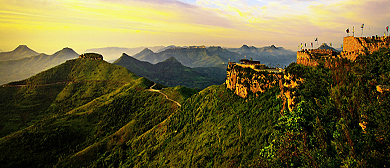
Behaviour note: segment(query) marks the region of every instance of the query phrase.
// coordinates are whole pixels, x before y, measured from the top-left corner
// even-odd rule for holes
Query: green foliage
[[[161,91],[181,103],[181,108],[159,93],[146,90],[154,83],[144,78],[138,78],[118,67],[102,67],[105,63],[94,65],[94,60],[87,60],[82,65],[94,71],[88,72],[78,66],[59,65],[64,70],[50,70],[51,74],[41,74],[28,80],[18,82],[18,84],[36,84],[28,86],[0,88],[0,93],[9,97],[1,99],[1,108],[8,112],[3,116],[11,115],[16,106],[23,110],[34,109],[34,114],[44,114],[36,122],[0,139],[0,167],[70,167],[74,166],[85,167],[268,167],[387,167],[390,163],[390,93],[386,91],[382,93],[376,90],[376,85],[389,85],[389,70],[390,49],[360,56],[354,62],[344,59],[331,60],[323,66],[313,67],[291,64],[286,69],[286,74],[292,75],[294,81],[299,81],[299,86],[292,88],[271,87],[263,93],[251,94],[244,99],[227,90],[225,85],[211,86],[199,92],[185,87],[166,88]],[[283,111],[283,100],[279,98],[280,89],[294,93],[296,107],[291,111]],[[44,92],[52,91],[55,95],[45,99]],[[71,80],[75,82],[50,84],[50,82]],[[50,116],[40,112],[48,109],[52,110]],[[114,81],[127,81],[116,86]],[[125,73],[129,74],[113,74],[112,72]],[[59,109],[54,106],[64,106]],[[74,63],[81,63],[78,59]]]
[[[295,79],[303,78],[304,82],[291,91],[295,92],[296,102],[304,102],[304,109],[300,115],[295,114],[301,107],[302,103],[292,112],[285,113],[279,120],[278,128],[284,128],[273,133],[271,143],[263,149],[261,155],[268,160],[269,165],[273,167],[381,167],[389,165],[389,121],[389,103],[388,92],[381,93],[376,90],[376,85],[389,85],[389,49],[383,49],[370,55],[360,55],[355,62],[344,59],[336,59],[328,61],[327,66],[309,67],[293,64],[286,68],[287,73],[294,75]],[[301,119],[305,120],[294,120],[294,118]]]
[[[193,95],[198,92],[197,90],[189,88],[182,86],[177,86],[175,87],[170,87],[162,89],[161,91],[166,94],[169,98],[174,100],[180,103],[184,103],[184,101]]]
[[[139,89],[143,89],[152,85],[149,81],[142,79],[142,83],[135,79],[139,78],[122,67],[113,65],[101,60],[76,59],[70,60],[56,67],[45,71],[25,80],[11,83],[0,88],[1,99],[0,106],[1,113],[3,117],[0,120],[1,137],[29,126],[42,119],[54,115],[65,113],[72,109],[85,104],[96,98],[113,91],[121,87],[127,83],[131,83]],[[147,86],[143,86],[144,83],[148,83]]]
[[[119,65],[125,67],[130,71],[140,76],[145,77],[157,83],[168,86],[180,86],[178,85],[194,88],[205,88],[211,85],[221,84],[225,81],[226,75],[226,68],[214,67],[205,68],[201,67],[195,68],[191,68],[184,66],[174,58],[172,57],[162,62],[156,64],[152,64],[147,62],[143,62],[131,57],[124,54],[121,58],[114,62],[115,65]]]

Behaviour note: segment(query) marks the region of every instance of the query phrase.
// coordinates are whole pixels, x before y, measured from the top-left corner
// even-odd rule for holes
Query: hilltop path
[[[155,82],[154,85],[151,86],[148,90],[153,92],[157,92],[165,96],[166,99],[175,103],[180,107],[181,107],[181,104],[174,100],[169,98],[167,95],[159,90],[153,89],[153,88],[156,84]]]

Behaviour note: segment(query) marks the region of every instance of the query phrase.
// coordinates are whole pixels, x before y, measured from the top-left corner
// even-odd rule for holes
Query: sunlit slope
[[[138,77],[124,68],[119,66],[113,65],[101,60],[76,59],[70,60],[60,65],[38,74],[28,79],[4,85],[0,89],[0,111],[2,116],[1,121],[1,137],[32,124],[38,120],[51,115],[62,113],[74,108],[82,105],[102,95],[109,93],[126,84],[134,84],[139,77]]]
[[[140,78],[133,83],[127,84],[110,93],[97,98],[64,114],[53,116],[40,121],[29,127],[7,136],[0,139],[0,150],[4,152],[0,156],[1,164],[5,167],[24,167],[33,165],[35,167],[51,167],[56,164],[62,165],[66,167],[70,164],[74,166],[88,166],[100,156],[110,152],[115,146],[123,147],[126,141],[147,131],[171,115],[177,106],[159,93],[146,90],[144,86],[150,82],[144,78]]]
[[[162,165],[169,167],[202,167],[213,166],[217,167],[258,166],[260,157],[258,155],[263,145],[267,143],[269,137],[274,130],[275,123],[280,115],[281,105],[281,101],[274,92],[280,91],[277,87],[266,92],[257,98],[242,99],[230,91],[226,90],[224,85],[219,86],[211,86],[185,100],[180,108],[171,116],[148,131],[140,135],[132,137],[120,146],[115,146],[111,151],[104,154],[100,154],[99,158],[90,163],[90,167],[98,167],[103,165],[110,167],[122,166],[127,167],[158,167]],[[83,162],[74,161],[79,157],[75,157],[67,164],[78,165]],[[181,90],[180,88],[166,90],[168,91]]]

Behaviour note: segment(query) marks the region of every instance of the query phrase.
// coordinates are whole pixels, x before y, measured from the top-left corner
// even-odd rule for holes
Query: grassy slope
[[[182,107],[176,111],[173,115],[147,132],[131,139],[121,149],[117,148],[103,156],[94,162],[94,165],[120,166],[131,167],[137,166],[156,167],[164,165],[168,167],[198,167],[217,166],[221,167],[245,165],[250,166],[255,164],[259,158],[257,154],[260,152],[260,147],[267,142],[268,138],[273,131],[274,122],[279,116],[281,106],[274,104],[281,104],[281,102],[274,93],[279,88],[275,88],[261,95],[261,97],[244,100],[235,95],[230,91],[226,90],[224,85],[218,86],[211,86],[183,102]]]
[[[84,104],[102,95],[109,93],[118,88],[128,83],[132,83],[138,77],[131,73],[126,69],[119,66],[115,66],[103,61],[80,59],[75,59],[43,72],[25,80],[11,83],[10,86],[0,87],[0,103],[0,111],[3,116],[0,120],[1,126],[1,137],[20,129],[24,128],[45,117],[68,111],[68,110]],[[22,86],[14,86],[16,85],[24,85]]]
[[[304,79],[305,83],[291,91],[296,91],[298,107],[291,112],[285,112],[281,115],[282,101],[277,98],[280,91],[276,86],[256,97],[242,99],[226,89],[224,85],[209,87],[185,100],[180,109],[157,93],[146,91],[129,84],[109,94],[104,95],[63,115],[52,117],[16,133],[0,139],[0,150],[5,152],[0,157],[0,164],[11,163],[15,166],[31,165],[50,166],[54,164],[65,167],[76,166],[101,167],[157,167],[161,166],[174,167],[259,167],[263,166],[280,167],[358,167],[382,167],[389,164],[389,93],[379,93],[374,89],[377,84],[389,85],[389,50],[358,59],[355,64],[343,59],[330,68],[319,67],[315,68],[292,64],[286,71]],[[362,131],[359,125],[363,120],[368,122],[366,131]],[[167,93],[173,95],[179,88],[167,89]],[[147,88],[148,84],[137,83]]]
[[[383,51],[369,56],[359,58],[354,64],[345,59],[333,62],[331,68],[317,67],[309,67],[293,64],[288,67],[287,72],[303,78],[305,82],[294,90],[298,107],[291,112],[285,112],[281,115],[281,100],[277,98],[279,88],[273,88],[261,94],[256,98],[241,99],[223,86],[212,86],[194,95],[182,103],[182,107],[167,119],[146,132],[127,141],[125,145],[115,148],[94,161],[91,167],[108,166],[143,167],[157,167],[161,166],[174,167],[317,167],[382,167],[389,164],[389,93],[378,93],[374,87],[378,84],[390,85],[389,80],[388,58],[390,51]],[[368,122],[367,129],[363,131],[359,124],[364,121]]]

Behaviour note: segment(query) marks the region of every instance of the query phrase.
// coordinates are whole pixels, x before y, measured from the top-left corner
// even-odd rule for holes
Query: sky
[[[363,36],[384,35],[385,27],[390,25],[390,0],[224,0],[84,0],[0,0],[0,51],[11,51],[19,45],[23,44],[38,52],[51,54],[65,47],[70,47],[80,54],[89,48],[112,47],[166,46],[171,45],[184,46],[197,45],[231,47],[236,48],[240,47],[244,44],[251,46],[261,47],[273,45],[297,51],[301,43],[307,43],[308,46],[317,36],[319,43],[332,43],[335,48],[340,48],[344,36],[347,36],[346,29],[355,30],[355,36],[362,36],[361,26],[364,22]],[[316,48],[317,43],[313,43]]]

